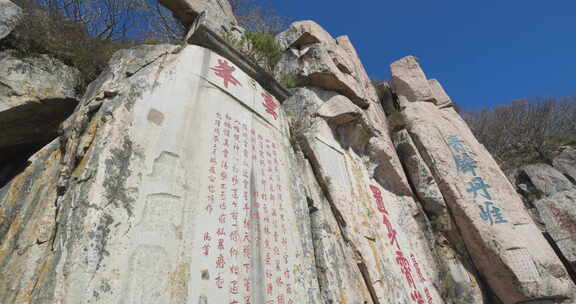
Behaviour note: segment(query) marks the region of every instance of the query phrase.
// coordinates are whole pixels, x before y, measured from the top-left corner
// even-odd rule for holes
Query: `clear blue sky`
[[[289,16],[293,20],[314,20],[334,36],[349,35],[371,77],[388,80],[390,63],[407,55],[417,56],[428,77],[439,79],[451,97],[465,108],[471,109],[505,103],[513,99],[535,96],[541,97],[554,96],[559,97],[576,94],[576,0],[541,1],[527,0],[441,1],[419,0],[410,1],[400,0],[391,1],[379,0],[336,1],[318,0],[268,0],[259,2],[277,9],[280,14]]]

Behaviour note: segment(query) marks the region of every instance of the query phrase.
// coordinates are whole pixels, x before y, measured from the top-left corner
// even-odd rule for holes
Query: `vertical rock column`
[[[332,303],[474,303],[481,303],[467,292],[456,297],[451,292],[456,280],[448,270],[449,266],[441,261],[444,257],[429,228],[429,223],[421,207],[416,202],[389,135],[386,118],[378,100],[376,92],[369,80],[354,48],[347,37],[334,38],[318,25],[310,21],[294,22],[285,32],[278,34],[277,39],[285,51],[277,72],[298,80],[298,87],[292,90],[293,96],[286,101],[283,106],[291,118],[291,135],[296,147],[302,150],[301,166],[305,174],[318,272],[319,283],[324,301]],[[462,266],[458,259],[455,264]]]
[[[575,289],[565,269],[524,208],[521,199],[486,149],[477,141],[465,123],[450,104],[450,100],[437,81],[427,80],[415,57],[405,57],[391,65],[393,90],[398,98],[397,102],[400,110],[397,128],[405,128],[431,171],[473,262],[499,300],[506,304],[544,300],[568,301],[562,303],[575,303]]]

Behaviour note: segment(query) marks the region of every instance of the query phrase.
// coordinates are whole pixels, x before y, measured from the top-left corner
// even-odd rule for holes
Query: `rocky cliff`
[[[79,97],[74,89],[77,71],[47,56],[19,59],[6,50],[0,57],[0,105],[0,150],[5,161],[0,163],[0,303],[221,303],[230,304],[363,303],[386,304],[400,303],[457,304],[576,303],[574,216],[574,151],[567,150],[554,161],[554,168],[544,165],[521,168],[508,179],[453,108],[450,98],[437,80],[426,78],[415,57],[408,56],[391,64],[392,82],[374,88],[348,36],[334,38],[314,21],[297,21],[275,38],[283,51],[276,73],[297,79],[298,87],[287,89],[223,40],[223,33],[240,32],[227,1],[179,1],[162,1],[190,30],[187,45],[140,46],[115,53],[106,70]],[[12,22],[0,22],[0,32],[8,33],[18,18],[19,10],[5,0]]]

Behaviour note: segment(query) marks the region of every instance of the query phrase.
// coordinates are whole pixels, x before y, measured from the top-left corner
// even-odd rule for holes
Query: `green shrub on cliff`
[[[282,54],[281,48],[275,40],[275,37],[271,34],[267,33],[263,33],[246,30],[240,37],[235,37],[230,34],[224,37],[231,45],[255,63],[261,66],[265,70],[270,73],[274,73],[275,67],[281,58]]]

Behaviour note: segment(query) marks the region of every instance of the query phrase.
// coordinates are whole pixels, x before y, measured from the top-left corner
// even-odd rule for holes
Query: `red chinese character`
[[[225,249],[224,245],[224,241],[223,239],[219,239],[218,242],[218,248],[219,250],[223,250]]]
[[[276,285],[279,286],[283,286],[284,284],[284,283],[281,277],[278,277],[276,280]]]
[[[221,276],[217,276],[215,280],[216,280],[216,284],[219,289],[222,289],[224,284],[224,280]]]
[[[220,254],[217,259],[216,264],[216,268],[224,269],[225,262],[224,260],[224,256],[221,254]]]
[[[237,230],[233,231],[232,231],[230,235],[230,239],[233,241],[238,241],[239,239],[239,234]]]
[[[410,267],[409,261],[405,258],[402,251],[397,251],[396,254],[397,255],[396,259],[396,263],[400,266],[401,270],[405,277],[406,281],[411,288],[414,289],[416,288]]]
[[[271,261],[272,261],[269,251],[268,253],[267,251],[265,259],[265,264],[267,265],[271,265]]]
[[[261,104],[266,108],[266,112],[274,117],[275,121],[277,119],[278,115],[275,111],[278,107],[279,106],[277,102],[275,101],[274,97],[269,94],[265,93],[260,94],[264,98],[264,102]]]
[[[246,292],[248,292],[248,294],[251,290],[251,283],[250,279],[244,279],[244,284]]]
[[[280,294],[282,295],[278,295],[277,298],[277,304],[285,304],[284,295]]]
[[[423,304],[425,303],[424,300],[421,295],[419,291],[415,290],[411,293],[411,297],[414,302],[418,304]]]
[[[230,293],[233,294],[238,294],[238,282],[236,281],[231,281],[230,284]]]
[[[287,294],[292,294],[292,289],[291,284],[287,284],[286,291]]]
[[[267,288],[267,293],[268,295],[272,295],[273,293],[273,287],[272,283],[268,283]]]
[[[228,61],[220,59],[218,61],[219,65],[211,68],[215,73],[216,76],[222,78],[224,82],[224,87],[228,89],[228,83],[230,83],[236,86],[238,86],[236,85],[242,86],[240,83],[232,74],[236,69],[235,67],[229,65]]]
[[[233,248],[235,247],[231,248],[229,252],[230,256],[235,257],[236,257],[238,256],[238,252],[237,248]]]
[[[425,291],[425,292],[428,304],[433,304],[433,299],[428,288],[426,286]]]
[[[210,244],[204,244],[202,247],[202,253],[206,256],[210,255],[209,254]]]
[[[214,208],[212,207],[214,206],[210,204],[206,206],[206,209],[209,214],[212,214]]]
[[[383,222],[384,224],[387,228],[388,233],[387,235],[390,241],[390,245],[394,245],[395,242],[398,249],[400,249],[399,244],[397,240],[397,233],[395,229],[394,231],[392,224],[386,215],[383,215]]]
[[[245,296],[245,304],[252,304],[251,299],[251,297],[249,296]]]
[[[211,239],[210,234],[207,232],[206,231],[203,235],[204,239],[204,241],[210,241]]]
[[[251,264],[250,263],[247,263],[243,264],[246,274],[247,273],[249,273],[251,268]]]

